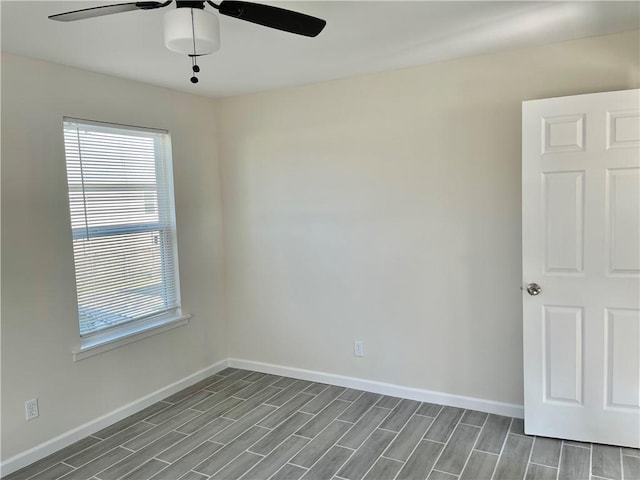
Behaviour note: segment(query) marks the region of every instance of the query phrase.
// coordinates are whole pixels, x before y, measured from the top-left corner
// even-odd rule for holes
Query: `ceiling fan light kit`
[[[191,57],[193,76],[189,79],[193,83],[198,83],[198,78],[194,75],[201,70],[196,62],[197,57],[213,53],[220,48],[220,35],[219,20],[217,15],[205,10],[205,2],[220,14],[275,29],[308,37],[315,37],[322,31],[326,24],[325,20],[289,10],[266,5],[237,0],[223,0],[219,5],[210,0],[176,0],[176,8],[164,14],[164,39],[166,47],[172,51]],[[94,7],[51,15],[47,18],[58,21],[65,22],[80,20],[118,13],[137,10],[150,10],[168,7],[174,0],[168,0],[164,2],[144,1]]]
[[[181,54],[198,56],[210,54],[220,49],[220,30],[218,17],[212,13],[198,8],[178,8],[165,12],[164,17],[164,36],[165,46],[170,50]]]

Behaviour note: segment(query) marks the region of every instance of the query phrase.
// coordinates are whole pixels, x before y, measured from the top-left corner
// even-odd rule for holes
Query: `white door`
[[[530,434],[640,448],[640,89],[523,102],[523,277],[525,432]]]

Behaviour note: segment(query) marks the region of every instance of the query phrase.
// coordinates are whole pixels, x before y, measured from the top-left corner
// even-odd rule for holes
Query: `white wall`
[[[639,87],[639,40],[638,31],[447,62],[416,68],[218,101],[223,180],[229,337],[229,355],[235,357],[516,404],[523,402],[521,303],[520,102],[531,99]],[[356,359],[352,353],[352,339],[364,339],[366,356]]]
[[[2,366],[2,456],[4,460],[200,370],[226,357],[222,257],[222,226],[216,127],[212,100],[3,53],[2,58]],[[181,286],[184,311],[194,314],[189,325],[74,363],[70,351],[78,342],[77,312],[61,118],[66,116],[169,129],[172,137]],[[24,401],[37,396],[40,403],[40,418],[27,423],[24,419]]]
[[[2,372],[2,456],[4,460],[167,385],[229,356],[514,403],[522,403],[520,283],[520,102],[526,99],[639,87],[638,31],[291,89],[217,101],[3,53],[2,58]],[[70,351],[78,342],[72,248],[66,192],[62,126],[63,115],[169,129],[172,135],[183,309],[194,315],[189,325],[74,363]],[[39,397],[41,417],[24,422],[24,400]],[[351,354],[353,338],[365,340],[366,356],[357,360]],[[219,168],[223,168],[224,207],[221,211]]]

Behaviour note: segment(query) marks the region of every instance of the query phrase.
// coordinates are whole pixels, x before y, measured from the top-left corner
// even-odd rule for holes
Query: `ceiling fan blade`
[[[219,10],[220,14],[226,15],[250,22],[284,31],[310,37],[315,37],[322,31],[326,24],[325,20],[297,12],[267,5],[234,0],[223,0],[219,6]]]
[[[141,9],[143,10],[160,8],[168,5],[171,1],[166,2],[146,1],[136,2],[101,6],[73,11],[52,15],[47,18],[58,21],[73,21],[130,11]]]

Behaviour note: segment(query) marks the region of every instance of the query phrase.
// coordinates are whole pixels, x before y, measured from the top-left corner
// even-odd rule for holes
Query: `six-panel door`
[[[523,276],[525,432],[531,434],[602,443],[640,447],[640,90],[630,90],[523,102]],[[527,284],[534,282],[541,286],[542,292],[534,297],[527,293]]]

